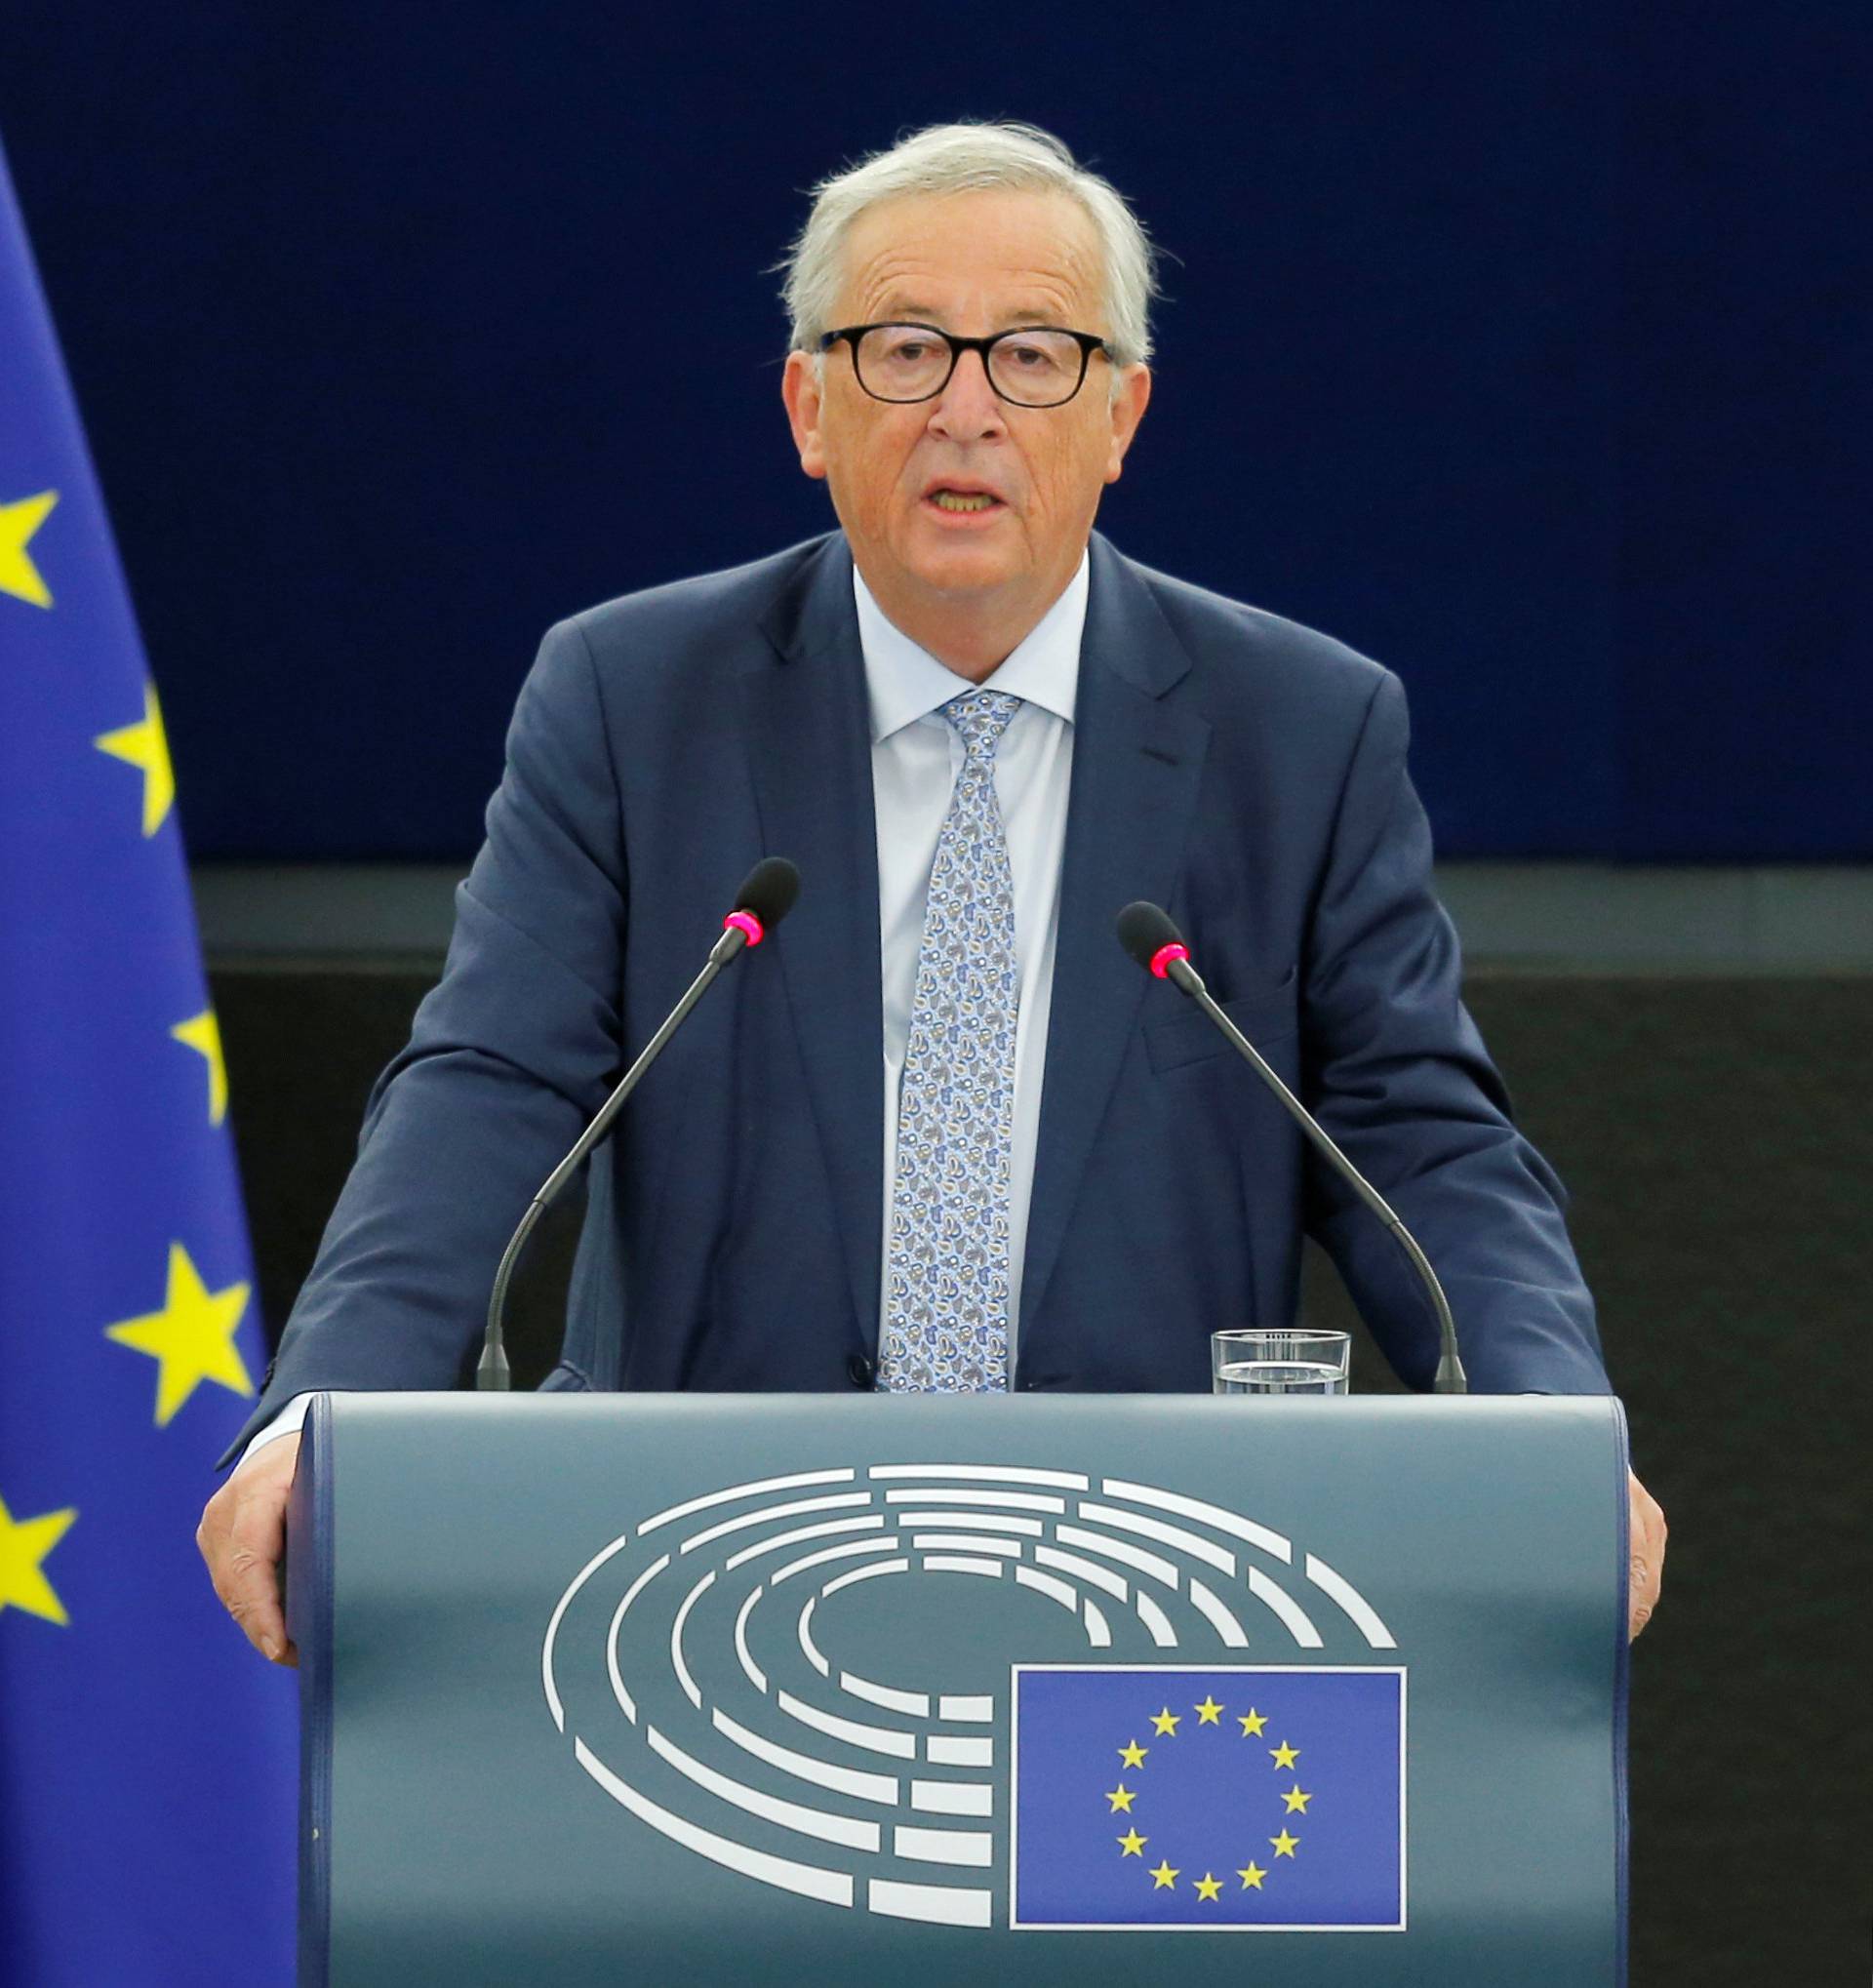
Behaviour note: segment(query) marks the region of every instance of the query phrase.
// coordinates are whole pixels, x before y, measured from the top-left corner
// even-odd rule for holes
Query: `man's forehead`
[[[1059,194],[998,189],[948,195],[916,195],[886,202],[858,217],[846,239],[846,293],[864,317],[879,311],[928,318],[951,309],[958,298],[990,304],[1001,315],[1015,317],[1087,316],[1101,301],[1098,245],[1091,219],[1076,201]]]

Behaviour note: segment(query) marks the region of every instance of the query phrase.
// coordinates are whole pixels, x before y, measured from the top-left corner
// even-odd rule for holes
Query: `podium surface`
[[[300,1979],[305,1984],[722,1982],[1618,1982],[1624,1951],[1625,1433],[1610,1398],[918,1397],[383,1394],[316,1398],[290,1518],[289,1609],[303,1689]]]

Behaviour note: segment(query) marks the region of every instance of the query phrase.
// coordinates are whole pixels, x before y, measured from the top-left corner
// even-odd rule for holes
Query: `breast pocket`
[[[1149,1020],[1142,1029],[1153,1071],[1162,1074],[1210,1057],[1234,1053],[1227,1039],[1201,1009],[1185,998],[1173,1013]],[[1257,1050],[1263,1050],[1295,1034],[1298,1026],[1298,983],[1296,971],[1293,966],[1279,982],[1220,1003],[1223,1012]]]

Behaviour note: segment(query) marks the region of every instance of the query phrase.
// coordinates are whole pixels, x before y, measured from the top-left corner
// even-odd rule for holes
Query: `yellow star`
[[[1207,1693],[1206,1700],[1194,1707],[1200,1716],[1200,1725],[1219,1724],[1219,1717],[1223,1708]]]
[[[94,741],[97,748],[142,770],[144,776],[142,830],[145,839],[154,835],[167,815],[174,801],[175,786],[162,718],[154,686],[146,681],[144,717],[140,722],[99,736]]]
[[[1276,1749],[1270,1749],[1272,1759],[1276,1768],[1293,1768],[1297,1758],[1297,1751],[1284,1741]]]
[[[0,506],[0,592],[48,610],[54,599],[26,551],[27,544],[60,498],[57,492],[49,491]]]
[[[1296,1785],[1286,1792],[1284,1798],[1288,1812],[1306,1812],[1307,1804],[1312,1798],[1310,1793],[1301,1791]]]
[[[1120,1844],[1123,1855],[1141,1855],[1142,1849],[1148,1839],[1138,1834],[1134,1827],[1127,1835],[1115,1840]]]
[[[1299,1839],[1291,1836],[1285,1829],[1278,1837],[1269,1840],[1274,1847],[1277,1856],[1294,1856]]]
[[[1167,1860],[1161,1860],[1161,1864],[1149,1873],[1155,1880],[1154,1889],[1174,1889],[1178,1871],[1169,1866]]]
[[[1237,1875],[1242,1879],[1243,1889],[1261,1889],[1267,1872],[1252,1860],[1251,1864],[1238,1870]]]
[[[164,1309],[106,1327],[106,1336],[159,1361],[155,1424],[165,1428],[202,1380],[213,1380],[239,1395],[250,1397],[257,1392],[233,1338],[250,1297],[250,1285],[241,1282],[213,1294],[206,1290],[183,1246],[175,1242],[170,1249]]]
[[[1141,1769],[1149,1750],[1141,1747],[1134,1740],[1124,1748],[1117,1750],[1125,1766],[1135,1769]]]
[[[0,1614],[11,1605],[61,1627],[69,1624],[66,1612],[40,1566],[78,1516],[75,1507],[27,1520],[14,1521],[4,1501],[0,1499]]]
[[[1253,1708],[1248,1715],[1238,1715],[1243,1730],[1244,1736],[1257,1736],[1261,1734],[1267,1719]]]
[[[1194,1882],[1196,1891],[1200,1899],[1214,1902],[1218,1899],[1222,1889],[1221,1882],[1215,1879],[1213,1875],[1207,1873],[1204,1878]]]
[[[1152,1724],[1156,1732],[1161,1735],[1174,1736],[1181,1715],[1170,1715],[1168,1706],[1152,1718]]]
[[[208,1064],[208,1106],[211,1125],[219,1127],[225,1116],[228,1096],[225,1065],[217,1018],[214,1010],[210,1009],[171,1028],[171,1037],[202,1054]]]
[[[1112,1805],[1110,1812],[1130,1811],[1132,1803],[1136,1798],[1136,1791],[1128,1790],[1122,1782],[1116,1791],[1107,1791],[1106,1798]]]

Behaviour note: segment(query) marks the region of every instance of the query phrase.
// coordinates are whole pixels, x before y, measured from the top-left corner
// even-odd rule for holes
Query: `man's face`
[[[808,354],[790,355],[784,392],[803,469],[824,480],[862,573],[883,603],[937,614],[944,608],[1044,612],[1077,567],[1104,484],[1115,481],[1149,392],[1144,367],[1126,368],[1114,399],[1109,360],[1096,354],[1077,397],[1061,407],[1031,409],[1011,405],[990,390],[979,354],[964,353],[941,395],[916,404],[880,403],[858,386],[849,342],[826,352],[818,382]],[[1096,231],[1078,202],[1055,193],[997,190],[893,200],[867,212],[852,226],[845,248],[845,282],[835,324],[917,321],[967,337],[1042,324],[1104,335],[1103,274]],[[947,511],[936,499],[944,492],[989,496],[987,508]]]

